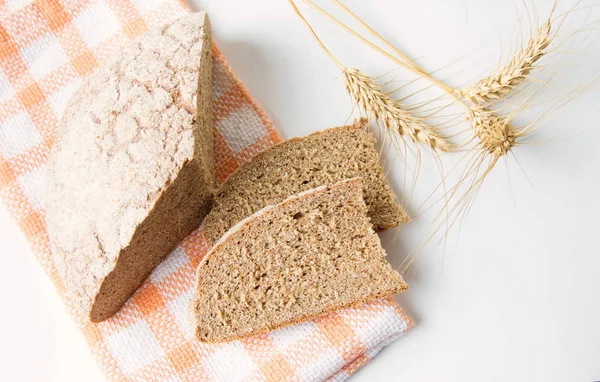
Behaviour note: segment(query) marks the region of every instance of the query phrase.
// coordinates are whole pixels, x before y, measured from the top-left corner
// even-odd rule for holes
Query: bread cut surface
[[[310,319],[339,309],[358,305],[369,300],[390,296],[408,288],[400,275],[386,262],[384,249],[367,216],[367,208],[363,200],[363,189],[360,179],[356,178],[303,192],[275,206],[268,206],[237,224],[220,239],[199,265],[197,273],[197,291],[191,308],[194,319],[196,336],[202,342],[215,343],[244,338]]]
[[[397,226],[404,222],[408,221],[408,217],[399,204],[387,182],[379,161],[379,155],[374,148],[375,138],[365,127],[366,120],[360,120],[352,125],[328,129],[302,138],[293,138],[270,148],[260,153],[233,173],[220,187],[216,195],[213,209],[205,219],[203,227],[203,233],[209,245],[213,245],[227,230],[241,220],[266,206],[280,203],[289,196],[323,185],[329,185],[345,179],[361,176],[364,186],[364,197],[374,229],[378,231]]]
[[[87,79],[71,100],[64,113],[49,162],[47,190],[47,222],[55,266],[66,289],[67,296],[95,322],[108,318],[120,308],[151,272],[187,234],[197,227],[210,208],[214,191],[212,92],[212,52],[210,24],[206,13],[196,13],[145,33],[109,59]]]

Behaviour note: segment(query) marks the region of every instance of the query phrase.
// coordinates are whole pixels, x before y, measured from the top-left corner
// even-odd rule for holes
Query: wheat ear
[[[472,106],[466,114],[467,119],[470,123],[476,135],[480,140],[480,144],[484,150],[496,157],[499,157],[507,154],[515,144],[517,136],[516,130],[511,124],[509,119],[494,115],[491,111],[482,107],[478,107]]]
[[[384,126],[387,130],[396,132],[400,135],[409,137],[413,142],[423,144],[432,148],[433,150],[445,152],[450,150],[450,146],[449,142],[440,136],[432,127],[427,125],[422,118],[417,117],[403,108],[400,102],[391,98],[381,90],[381,87],[370,77],[353,68],[344,68],[343,73],[346,90],[367,116],[372,116]]]
[[[551,23],[548,19],[542,26],[537,29],[530,39],[527,45],[522,48],[507,64],[497,69],[495,73],[487,77],[480,79],[474,86],[460,90],[460,94],[465,98],[474,103],[481,104],[487,103],[494,100],[500,100],[507,96],[514,88],[514,87],[527,80],[528,76],[534,68],[534,64],[542,58],[547,53],[547,49],[551,43],[553,39]]]

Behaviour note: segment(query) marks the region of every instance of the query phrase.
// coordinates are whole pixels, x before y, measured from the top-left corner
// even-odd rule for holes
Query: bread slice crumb
[[[291,197],[279,204],[266,207],[238,223],[222,237],[198,266],[196,295],[191,306],[197,339],[203,342],[216,343],[245,338],[311,319],[339,309],[356,306],[369,300],[387,297],[404,291],[408,286],[385,259],[385,252],[367,216],[368,209],[363,199],[363,185],[358,177],[328,186],[322,186]]]
[[[364,187],[363,194],[374,229],[378,231],[397,226],[409,220],[408,216],[397,202],[396,198],[388,184],[379,161],[379,156],[374,147],[375,139],[368,129],[366,120],[362,119],[351,125],[333,128],[312,134],[302,138],[293,138],[272,147],[260,153],[233,173],[220,187],[216,195],[213,209],[204,221],[203,233],[209,245],[212,245],[228,230],[239,221],[268,205],[273,205],[281,202],[289,196],[326,184],[333,184],[339,181],[356,177],[362,177]]]

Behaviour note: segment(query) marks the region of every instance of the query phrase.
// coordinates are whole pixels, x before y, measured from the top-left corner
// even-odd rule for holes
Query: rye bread
[[[379,156],[374,147],[375,139],[366,124],[366,120],[362,119],[351,125],[333,128],[312,134],[306,137],[290,139],[263,151],[235,171],[217,190],[213,209],[205,219],[202,231],[209,245],[213,245],[224,233],[239,221],[268,205],[280,203],[289,196],[323,185],[332,184],[345,179],[359,177],[363,179],[364,197],[374,229],[378,231],[397,226],[409,220],[407,215],[397,201],[386,179],[379,161]]]
[[[201,342],[214,343],[245,338],[311,319],[339,309],[356,306],[369,300],[387,297],[401,292],[407,288],[401,277],[387,262],[378,236],[374,231],[367,215],[367,208],[363,200],[363,188],[359,178],[342,181],[331,186],[323,186],[291,197],[278,205],[266,207],[237,224],[222,237],[200,263],[197,272],[197,289],[191,308],[196,336]]]
[[[146,32],[110,58],[89,77],[69,102],[61,122],[49,161],[46,217],[55,266],[66,290],[66,295],[95,322],[104,320],[116,313],[153,270],[188,233],[197,228],[211,207],[215,181],[213,152],[212,77],[212,44],[210,23],[206,13],[196,13],[179,19],[160,28]]]

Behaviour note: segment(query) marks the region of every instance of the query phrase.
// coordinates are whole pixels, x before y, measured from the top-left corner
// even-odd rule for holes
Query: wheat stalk
[[[507,65],[500,68],[492,75],[478,81],[474,87],[462,90],[456,89],[435,78],[387,40],[346,6],[338,0],[331,0],[394,53],[387,51],[355,31],[346,24],[316,4],[311,0],[307,0],[308,4],[364,43],[406,69],[436,85],[449,96],[459,105],[465,109],[467,118],[471,125],[475,136],[482,140],[481,144],[486,152],[504,155],[514,146],[515,130],[507,121],[506,117],[495,115],[484,107],[490,100],[505,97],[520,83],[525,82],[533,69],[535,63],[548,53],[547,49],[553,40],[552,21],[553,8],[551,15],[543,25],[537,29],[528,42],[510,61]]]
[[[460,90],[460,95],[466,99],[476,104],[483,104],[495,100],[499,100],[505,97],[518,85],[526,81],[528,76],[534,68],[534,64],[542,58],[547,53],[547,49],[551,43],[554,37],[551,33],[551,21],[547,20],[542,26],[538,28],[529,40],[527,45],[522,48],[507,64],[497,69],[495,73],[487,77],[480,79],[474,86]]]
[[[383,92],[380,87],[372,78],[353,68],[345,68],[342,70],[347,92],[362,109],[367,116],[372,116],[384,126],[387,130],[396,132],[401,136],[408,136],[413,142],[426,145],[437,151],[445,152],[450,150],[451,146],[449,142],[438,134],[433,127],[427,125],[423,119],[412,114],[408,110],[404,109],[399,101],[393,99]]]

